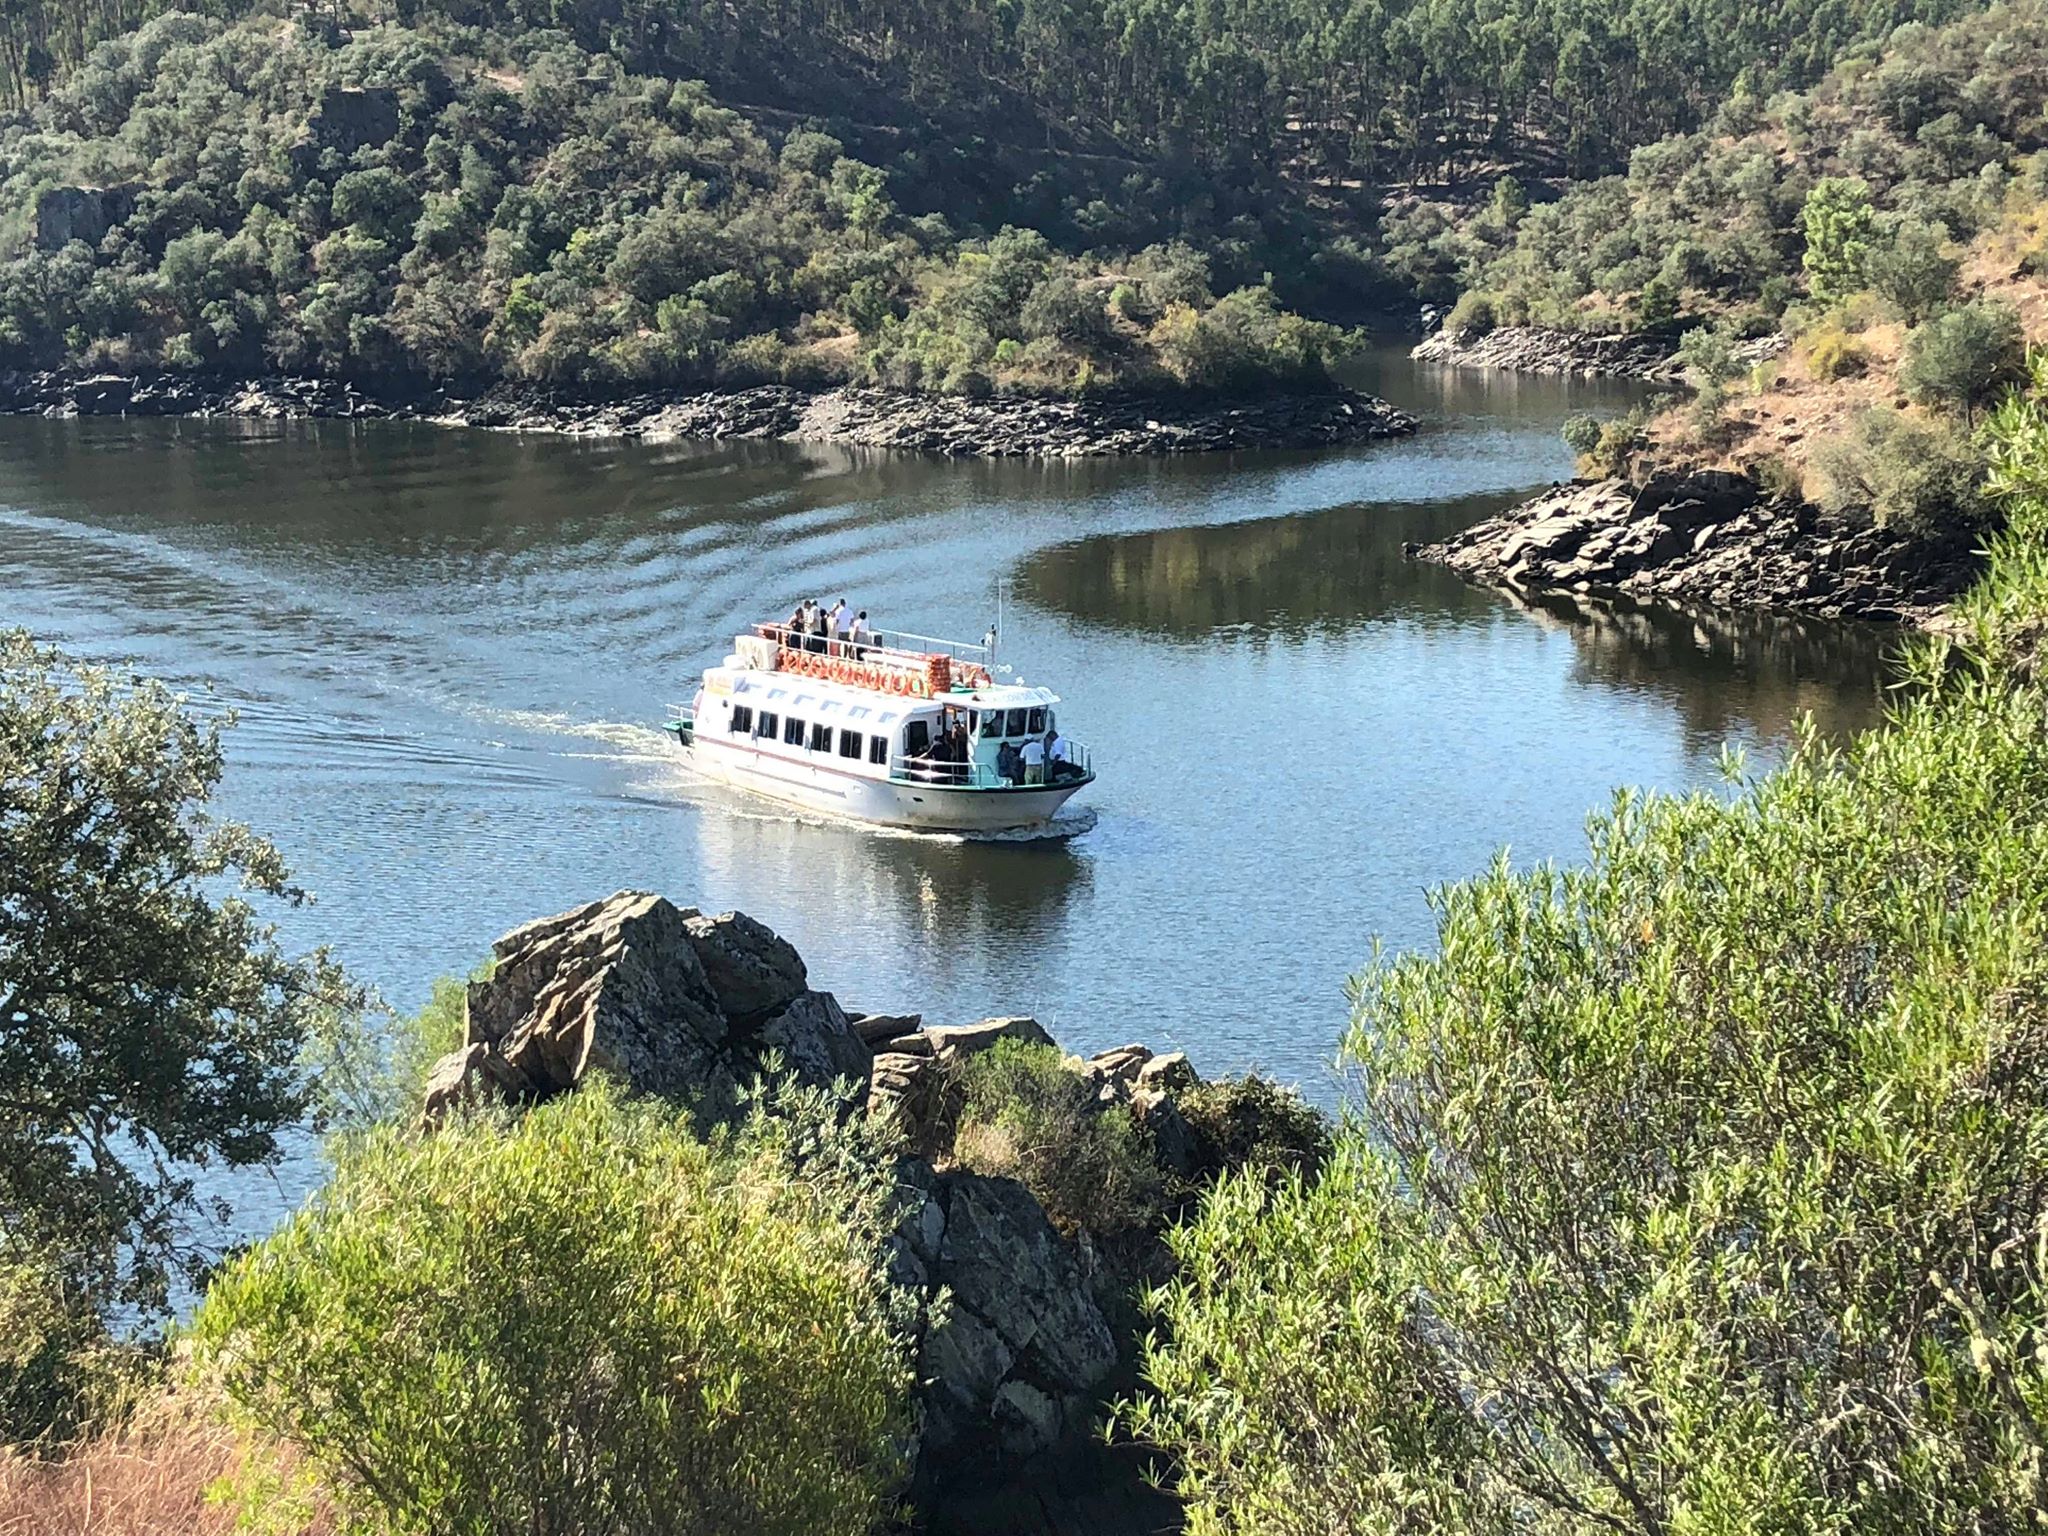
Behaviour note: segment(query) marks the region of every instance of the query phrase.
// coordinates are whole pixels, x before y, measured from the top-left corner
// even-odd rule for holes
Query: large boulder
[[[486,1098],[535,1101],[572,1089],[590,1072],[604,1070],[640,1091],[695,1105],[715,1117],[722,1114],[772,1051],[801,1082],[819,1087],[846,1076],[865,1083],[871,1058],[833,997],[807,989],[803,963],[792,948],[765,926],[736,912],[709,917],[650,893],[625,892],[525,925],[497,940],[491,973],[468,987],[466,1046],[434,1068],[425,1105],[429,1120],[460,1104]]]

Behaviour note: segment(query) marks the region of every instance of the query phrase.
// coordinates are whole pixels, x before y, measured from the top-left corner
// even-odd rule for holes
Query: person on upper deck
[[[808,600],[798,604],[783,627],[782,632],[777,638],[782,645],[799,649],[803,643],[803,637],[808,628]]]
[[[833,638],[837,642],[835,649],[840,654],[846,654],[853,623],[853,611],[843,595],[831,611]]]
[[[862,609],[853,620],[849,633],[849,639],[856,659],[864,659],[868,647],[872,639],[872,632],[868,624],[867,613]]]
[[[814,599],[811,603],[811,614],[810,631],[806,647],[812,653],[823,654],[827,651],[827,638],[829,634],[829,617],[820,602]]]

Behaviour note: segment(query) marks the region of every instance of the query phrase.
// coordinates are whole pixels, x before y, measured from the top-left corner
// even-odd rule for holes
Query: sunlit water
[[[1319,1091],[1347,1013],[1342,984],[1378,934],[1397,947],[1430,941],[1425,889],[1477,869],[1502,844],[1521,862],[1579,854],[1585,817],[1623,783],[1673,790],[1712,782],[1724,742],[1772,751],[1805,710],[1836,732],[1869,722],[1880,695],[1884,633],[1845,626],[1633,612],[1559,600],[1532,611],[1402,557],[1402,544],[1445,534],[1570,471],[1557,429],[1569,411],[1625,406],[1621,387],[1439,373],[1390,354],[1369,361],[1363,382],[1426,418],[1415,439],[1341,452],[1054,464],[964,462],[777,444],[644,446],[395,425],[0,420],[0,619],[239,710],[225,805],[274,837],[320,902],[283,920],[294,943],[325,942],[398,1005],[417,1005],[434,976],[467,970],[513,924],[627,886],[758,915],[799,945],[817,983],[858,1009],[920,1010],[943,1021],[1028,1011],[1084,1052],[1133,1039],[1186,1048],[1205,1072],[1262,1067]],[[746,622],[845,594],[882,626],[979,636],[1005,584],[1006,661],[1063,694],[1062,725],[1092,748],[1102,777],[1073,806],[1078,836],[991,844],[901,836],[808,821],[689,778],[657,725]],[[292,1199],[312,1169],[298,1164],[275,1194]]]

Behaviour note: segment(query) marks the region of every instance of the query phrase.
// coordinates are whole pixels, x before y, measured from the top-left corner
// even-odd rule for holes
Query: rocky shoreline
[[[125,376],[56,372],[0,374],[0,413],[49,416],[161,416],[266,419],[418,420],[443,425],[609,438],[797,441],[897,449],[951,456],[1062,458],[1336,446],[1413,433],[1417,419],[1382,400],[1334,385],[1325,391],[1222,398],[1196,395],[1121,395],[1076,399],[1001,396],[974,398],[852,386],[818,389],[781,385],[682,394],[649,392],[599,400],[506,385],[469,396],[438,390],[381,397],[347,381],[282,376],[255,380],[212,380],[186,375]]]
[[[1441,328],[1410,351],[1413,359],[1452,366],[1507,370],[1550,375],[1627,378],[1656,383],[1680,384],[1685,368],[1677,353],[1677,337],[1644,333],[1595,334],[1531,326],[1502,326],[1477,335]],[[1738,361],[1748,366],[1777,354],[1784,346],[1782,337],[1770,336],[1741,342],[1736,349]]]
[[[1966,540],[1932,545],[1860,520],[1834,515],[1794,499],[1771,497],[1746,476],[1715,471],[1655,475],[1640,487],[1626,480],[1581,481],[1559,486],[1437,544],[1410,547],[1411,556],[1448,566],[1473,582],[1524,591],[1608,592],[1722,608],[1764,608],[1819,617],[1930,625],[1981,570],[1981,558]]]
[[[1326,1128],[1311,1148],[1274,1108],[1286,1095],[1259,1082],[1221,1118],[1196,1106],[1224,1085],[1203,1085],[1185,1056],[1128,1044],[1086,1058],[1058,1053],[1050,1036],[1028,1016],[937,1026],[915,1013],[858,1013],[812,985],[798,951],[764,925],[740,913],[706,914],[651,893],[627,891],[518,928],[493,944],[494,968],[467,989],[465,1044],[436,1064],[425,1086],[424,1121],[433,1126],[467,1103],[534,1104],[575,1090],[590,1072],[604,1071],[636,1090],[686,1105],[709,1124],[745,1112],[739,1086],[759,1076],[771,1055],[803,1086],[853,1085],[847,1108],[893,1126],[894,1227],[879,1258],[917,1307],[915,1422],[909,1502],[927,1536],[1146,1536],[1179,1528],[1178,1504],[1146,1482],[1144,1448],[1110,1444],[1102,1432],[1106,1406],[1133,1387],[1144,1324],[1133,1301],[1137,1287],[1172,1274],[1162,1235],[1167,1206],[1139,1231],[1063,1230],[1023,1179],[981,1171],[960,1153],[966,1063],[1006,1041],[1037,1048],[1053,1072],[1071,1073],[1083,1116],[1128,1116],[1157,1178],[1190,1201],[1258,1144],[1300,1147],[1293,1163],[1313,1169],[1327,1152]]]

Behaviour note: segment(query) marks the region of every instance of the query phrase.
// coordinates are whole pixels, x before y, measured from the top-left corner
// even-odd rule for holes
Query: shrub
[[[1484,336],[1496,329],[1499,323],[1495,300],[1491,294],[1472,289],[1462,294],[1453,307],[1444,328],[1452,334],[1464,339],[1476,339]]]
[[[139,1348],[119,1344],[109,1336],[98,1314],[66,1292],[56,1266],[25,1259],[0,1264],[0,1446],[60,1445],[118,1418],[123,1406],[147,1375],[148,1358]]]
[[[1622,477],[1628,473],[1634,456],[1643,445],[1649,413],[1645,407],[1639,406],[1622,416],[1600,424],[1593,447],[1583,454],[1579,467],[1582,473],[1592,478]]]
[[[2026,342],[2018,313],[2008,304],[1982,300],[1941,315],[1914,330],[1907,338],[1900,365],[1900,381],[1910,400],[1958,411],[1971,420],[1979,408],[1991,404],[2023,377]]]
[[[1578,414],[1567,419],[1561,431],[1562,440],[1578,457],[1583,458],[1592,453],[1598,446],[1602,430],[1601,419],[1588,414]]]
[[[1203,1082],[1178,1094],[1177,1107],[1201,1143],[1209,1172],[1254,1171],[1274,1183],[1293,1173],[1312,1178],[1320,1172],[1331,1155],[1333,1143],[1330,1121],[1296,1091],[1254,1074]]]
[[[594,1082],[519,1119],[473,1118],[422,1138],[386,1128],[348,1151],[330,1183],[278,1232],[220,1273],[193,1322],[200,1360],[258,1422],[298,1445],[350,1506],[405,1531],[862,1531],[874,1524],[897,1479],[908,1379],[898,1300],[879,1271],[887,1192],[871,1150],[853,1146],[823,1095],[788,1097],[737,1135],[701,1143],[680,1112]]]
[[[957,1164],[982,1174],[1019,1179],[1032,1191],[1056,1227],[1070,1234],[1084,1230],[1098,1238],[1110,1238],[1152,1225],[1158,1219],[1161,1195],[1159,1174],[1145,1136],[1126,1108],[1102,1105],[1091,1082],[1064,1066],[1061,1053],[1053,1047],[1007,1039],[968,1061],[961,1077],[962,1101],[953,1155]]]
[[[1868,365],[1868,353],[1862,344],[1845,329],[1838,318],[1832,318],[1803,334],[1800,339],[1799,350],[1812,377],[1817,380],[1830,382],[1861,374]]]
[[[1812,459],[1823,486],[1822,503],[1833,511],[1867,511],[1880,525],[1931,536],[1969,529],[1985,521],[1989,508],[1980,488],[1986,465],[1981,453],[1955,428],[1945,423],[1920,421],[1885,407],[1864,412],[1844,437],[1821,446]]]
[[[2039,1190],[2048,1179],[2048,982],[2036,936],[2048,916],[2048,715],[2039,692],[1969,668],[1839,754],[1809,733],[1783,769],[1749,783],[1739,799],[1624,797],[1592,826],[1587,868],[1491,873],[1437,895],[1433,951],[1378,961],[1359,981],[1347,1056],[1358,1071],[1358,1121],[1322,1182],[1228,1180],[1172,1240],[1180,1277],[1149,1298],[1160,1324],[1143,1359],[1154,1396],[1126,1411],[1130,1428],[1170,1453],[1192,1531],[1708,1531],[1731,1533],[2020,1530],[2048,1498],[2039,1446],[2048,1414],[2035,1347],[2048,1320]]]
[[[1890,303],[1908,323],[1918,324],[1947,306],[1954,298],[1961,263],[1947,253],[1947,231],[1912,219],[1897,224],[1888,243],[1877,246],[1867,259],[1867,274],[1872,290]]]

